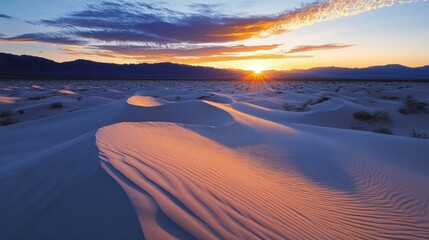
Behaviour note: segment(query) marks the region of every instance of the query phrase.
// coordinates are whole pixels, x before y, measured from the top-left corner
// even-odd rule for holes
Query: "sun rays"
[[[249,89],[254,92],[273,92],[273,90],[267,82],[271,80],[271,79],[264,69],[258,67],[254,67],[249,74],[244,77],[243,80],[248,86],[249,84]]]

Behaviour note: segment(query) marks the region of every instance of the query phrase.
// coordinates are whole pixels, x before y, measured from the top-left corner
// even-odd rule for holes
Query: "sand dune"
[[[421,101],[429,101],[427,85],[404,83],[271,83],[269,88],[254,92],[243,82],[101,82],[86,87],[78,83],[36,83],[31,88],[12,84],[1,89],[0,110],[9,117],[18,119],[18,124],[0,127],[0,239],[199,239],[429,239],[429,143],[427,139],[411,138],[408,134],[412,128],[424,133],[429,117],[427,113],[404,115],[398,112],[408,94]],[[352,117],[356,111],[388,110],[393,121],[386,123],[362,122]],[[309,108],[304,111],[286,110],[285,103],[300,106],[311,100]],[[369,130],[381,126],[389,127],[394,135],[383,135]],[[55,102],[62,102],[65,106],[56,110],[49,106]],[[351,130],[352,126],[365,127],[368,131]]]
[[[129,195],[137,211],[145,237],[152,239],[160,238],[237,239],[370,238],[403,238],[424,239],[429,236],[428,202],[429,198],[427,176],[429,169],[427,163],[421,164],[429,152],[425,147],[428,143],[410,139],[399,139],[368,133],[351,132],[344,130],[330,131],[322,128],[297,126],[290,127],[239,112],[226,105],[207,102],[234,117],[234,121],[217,125],[207,125],[205,120],[192,125],[172,123],[123,123],[102,128],[97,134],[97,144],[106,169],[121,185]],[[396,149],[381,153],[379,147],[375,147],[374,142],[383,142],[383,150]],[[405,157],[410,160],[405,168],[401,163]],[[186,106],[180,103],[174,103],[178,109]]]

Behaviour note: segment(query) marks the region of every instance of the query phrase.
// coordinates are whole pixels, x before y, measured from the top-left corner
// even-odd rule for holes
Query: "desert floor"
[[[283,239],[429,239],[429,84],[407,82],[187,81],[1,81],[0,86],[0,213],[0,239]]]

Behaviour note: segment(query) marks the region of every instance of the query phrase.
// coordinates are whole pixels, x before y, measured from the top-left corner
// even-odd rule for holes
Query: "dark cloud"
[[[1,18],[6,19],[14,19],[14,17],[4,14],[1,14],[0,12],[0,20]]]
[[[238,18],[225,16],[212,9],[212,5],[199,4],[191,6],[197,13],[185,13],[172,10],[164,7],[142,3],[135,3],[123,2],[119,3],[107,2],[103,2],[98,5],[90,5],[84,10],[72,13],[68,16],[52,20],[42,20],[41,23],[47,25],[76,30],[79,35],[103,41],[123,41],[125,37],[130,37],[129,41],[151,41],[164,43],[167,42],[210,43],[229,42],[247,39],[254,36],[265,28],[264,23],[271,20],[269,17],[254,17]],[[209,14],[215,12],[219,14]]]
[[[287,52],[288,53],[297,53],[313,51],[328,50],[339,49],[346,48],[354,46],[355,45],[351,45],[333,44],[327,44],[323,45],[303,45],[295,47]]]
[[[303,55],[301,56],[295,56],[280,54],[251,54],[253,55],[237,56],[209,56],[197,58],[184,59],[180,61],[183,63],[190,64],[206,63],[213,62],[232,61],[253,60],[279,59],[298,58],[311,58],[312,56]]]
[[[35,42],[50,43],[55,44],[74,45],[79,45],[87,43],[84,41],[79,40],[63,35],[62,35],[55,33],[47,34],[49,33],[30,33],[28,34],[24,34],[12,37],[0,37],[0,41],[21,42]]]
[[[242,53],[259,51],[272,50],[277,48],[281,45],[276,44],[272,45],[265,45],[247,46],[243,45],[225,46],[192,47],[170,48],[162,48],[139,46],[115,45],[108,45],[96,46],[100,49],[105,50],[119,54],[131,56],[157,56],[184,57],[199,57],[203,56],[224,55],[229,55],[238,53]]]
[[[171,40],[167,39],[163,39],[157,36],[151,35],[144,32],[128,30],[104,30],[98,29],[100,30],[91,30],[77,31],[73,32],[73,34],[82,38],[91,39],[106,42],[146,42],[164,44],[171,43]]]

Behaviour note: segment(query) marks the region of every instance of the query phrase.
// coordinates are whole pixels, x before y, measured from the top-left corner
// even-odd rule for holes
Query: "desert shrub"
[[[309,111],[310,110],[309,106],[311,103],[311,101],[308,101],[302,105],[295,105],[287,103],[283,104],[283,109],[286,111],[298,112],[302,112]]]
[[[48,96],[39,95],[38,96],[34,96],[27,98],[30,100],[41,100],[46,98]]]
[[[0,113],[0,117],[8,117],[12,115],[11,111],[9,110],[5,110]]]
[[[429,111],[425,108],[428,106],[428,103],[416,100],[411,97],[413,96],[407,96],[406,98],[405,105],[404,107],[399,109],[399,111],[400,113],[405,115],[421,113],[422,112],[427,112]]]
[[[381,99],[386,100],[395,100],[399,98],[400,97],[394,96],[389,96],[383,95],[381,98]]]
[[[390,135],[393,133],[390,131],[391,130],[385,127],[381,127],[373,131],[376,133],[386,134]]]
[[[367,130],[363,127],[357,126],[354,126],[350,127],[350,129],[355,130],[365,131]]]
[[[391,122],[391,119],[389,113],[384,111],[378,111],[378,110],[373,113],[370,113],[366,111],[356,112],[354,115],[355,119],[362,121],[375,122],[387,122],[385,123]]]
[[[392,121],[388,112],[384,111],[375,111],[374,114],[375,117],[375,121],[380,122],[385,122],[387,123]]]
[[[5,126],[14,124],[18,123],[18,121],[14,119],[7,117],[5,118],[1,120],[0,119],[0,124],[1,126]]]
[[[201,96],[196,99],[201,100],[209,99],[211,96],[215,96],[213,94],[210,96]]]
[[[51,104],[51,108],[55,109],[60,108],[64,107],[63,106],[63,103],[61,102],[55,102]]]
[[[327,101],[331,99],[330,98],[325,96],[323,97],[322,97],[317,100],[313,103],[311,104],[314,105],[319,104]]]
[[[425,139],[429,139],[429,134],[427,133],[419,132],[414,129],[413,129],[410,135],[412,135],[410,136],[414,138]]]
[[[354,115],[355,118],[362,121],[370,121],[374,119],[374,116],[370,113],[366,111],[362,111],[360,112],[356,112]]]

